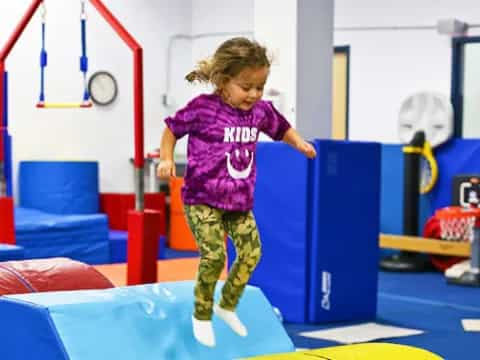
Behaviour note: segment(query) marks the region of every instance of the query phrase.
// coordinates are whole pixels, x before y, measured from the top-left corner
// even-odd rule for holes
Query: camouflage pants
[[[223,288],[220,306],[225,309],[234,311],[246,285],[261,256],[261,245],[255,220],[251,211],[247,212],[233,212],[215,208],[205,205],[185,205],[185,211],[187,219],[198,246],[200,254],[200,261],[194,293],[195,297],[195,305],[194,316],[200,320],[209,320],[212,316],[214,290],[218,279],[224,267],[226,256],[224,239],[225,231],[229,234],[235,246],[237,257],[231,268]]]

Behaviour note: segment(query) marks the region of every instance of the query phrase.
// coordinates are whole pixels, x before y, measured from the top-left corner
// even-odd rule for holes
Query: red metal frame
[[[143,84],[143,49],[118,20],[100,0],[90,0],[90,2],[114,30],[133,52],[134,68],[134,136],[135,141],[134,152],[134,164],[135,168],[143,170],[144,164],[144,116],[143,107],[144,103]],[[31,20],[36,11],[44,0],[33,0],[31,4],[0,53],[0,162],[4,161],[3,132],[8,130],[5,124],[4,113],[4,80],[5,62],[9,54]],[[143,232],[151,235],[149,236],[143,236],[140,234],[128,234],[136,239],[135,246],[143,253],[146,248],[145,244],[158,241],[157,231],[148,224],[153,224],[153,222],[142,220]],[[146,270],[138,267],[138,263],[135,271],[147,271],[152,274],[156,269],[151,268]],[[152,215],[154,218],[158,215],[148,213],[141,217],[149,220]],[[137,209],[137,213],[143,211],[143,209]],[[151,281],[153,277],[150,275],[149,280]]]
[[[4,142],[3,137],[5,129],[6,131],[5,125],[5,121],[3,113],[4,106],[3,101],[4,103],[3,97],[4,99],[4,92],[3,90],[5,85],[4,82],[4,78],[3,74],[5,73],[4,62],[0,62],[0,77],[2,78],[0,81],[0,110],[2,115],[0,115],[0,162],[4,162]],[[0,174],[0,179],[1,177],[4,174]],[[0,196],[4,195],[0,193]]]
[[[135,143],[134,164],[136,168],[143,169],[144,163],[144,140],[144,128],[143,124],[144,120],[143,105],[143,52],[141,47],[117,19],[100,0],[90,0],[91,3],[116,32],[123,41],[129,46],[133,53],[134,57],[134,130]],[[0,75],[5,71],[5,62],[11,51],[23,32],[43,0],[34,0],[10,37],[0,54]],[[0,76],[0,115],[2,119],[0,125],[2,131],[4,126],[3,112],[4,108],[3,98],[4,81],[3,76]],[[3,144],[3,132],[0,130],[0,161],[4,161]]]
[[[144,165],[144,127],[143,98],[143,51],[141,47],[136,41],[106,7],[100,0],[90,0],[91,3],[112,27],[123,41],[130,47],[133,52],[134,58],[134,115],[135,127],[134,131],[135,137],[135,150],[134,163],[136,168],[143,169]]]

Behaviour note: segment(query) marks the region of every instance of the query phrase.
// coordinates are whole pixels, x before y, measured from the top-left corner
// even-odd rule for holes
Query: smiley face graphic
[[[228,152],[225,153],[226,157],[227,166],[227,170],[230,176],[235,179],[244,179],[248,178],[252,170],[254,157],[254,153],[246,149],[242,153],[239,148],[234,151],[234,157],[239,161],[243,155],[244,157],[244,159],[250,159],[247,167],[241,170],[236,170],[232,163],[232,154]]]

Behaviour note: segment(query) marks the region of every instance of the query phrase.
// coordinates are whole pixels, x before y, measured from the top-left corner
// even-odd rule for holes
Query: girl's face
[[[236,108],[243,110],[250,110],[258,100],[260,100],[263,94],[265,84],[269,74],[269,67],[261,67],[259,68],[246,68],[234,77],[228,80],[220,90],[224,101]]]

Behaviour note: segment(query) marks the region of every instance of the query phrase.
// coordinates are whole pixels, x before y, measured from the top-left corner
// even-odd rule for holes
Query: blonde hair
[[[267,54],[267,49],[256,42],[243,37],[237,37],[228,40],[221,44],[215,52],[212,58],[203,60],[198,63],[196,69],[187,74],[185,79],[190,82],[197,81],[207,83],[211,83],[219,88],[228,80],[234,77],[246,68],[253,68],[270,67],[271,62]]]

